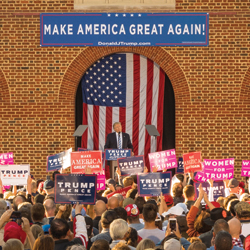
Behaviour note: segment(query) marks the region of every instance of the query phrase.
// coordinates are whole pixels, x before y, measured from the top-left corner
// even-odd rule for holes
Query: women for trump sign
[[[246,160],[243,160],[242,163],[242,167],[241,176],[248,177],[250,176],[250,161]]]
[[[159,152],[149,153],[148,155],[150,164],[151,172],[153,167],[157,167],[157,171],[161,171],[166,169],[177,168],[177,164],[176,157],[175,149],[170,149],[172,150],[168,150]]]
[[[204,159],[204,177],[208,179],[218,180],[222,180],[229,179],[233,178],[234,174],[234,158],[228,158],[230,159],[212,160]]]

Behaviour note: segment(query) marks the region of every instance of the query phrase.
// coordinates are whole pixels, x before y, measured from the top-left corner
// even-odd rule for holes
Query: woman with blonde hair
[[[12,238],[12,239],[7,240],[7,242],[3,245],[2,249],[5,250],[24,250],[24,246],[20,240]]]

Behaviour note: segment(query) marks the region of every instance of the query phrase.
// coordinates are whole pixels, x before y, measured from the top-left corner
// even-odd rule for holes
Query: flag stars
[[[119,97],[115,96],[115,100],[116,99]]]
[[[93,88],[93,85],[90,85],[91,88]]]
[[[106,72],[109,72],[108,68],[107,70],[106,68]]]
[[[113,68],[112,64],[111,66],[110,64],[110,68]]]
[[[93,96],[92,92],[90,95],[91,96]]]
[[[100,66],[103,68],[106,66],[104,65]]]
[[[119,69],[121,69],[121,66],[118,66]]]
[[[110,57],[110,60],[113,60],[113,57]]]
[[[90,100],[90,97],[87,97],[88,100]]]
[[[89,83],[89,80],[86,80],[86,83]]]
[[[98,86],[99,90],[101,87],[102,86]]]
[[[100,70],[102,69],[98,68],[98,72],[100,72]]]
[[[96,93],[97,91],[95,88],[94,92]]]
[[[120,92],[119,90],[119,94],[122,94],[121,90]]]
[[[135,15],[133,14],[129,15],[132,17]]]
[[[117,90],[117,87],[113,88],[116,90]]]
[[[112,103],[115,101],[111,100]]]
[[[95,98],[95,101],[97,101],[97,98]]]
[[[89,91],[88,87],[87,89],[86,89],[88,93]]]
[[[108,98],[109,98],[109,95],[105,96]]]
[[[119,57],[118,60],[121,60],[121,57]]]
[[[92,67],[88,70],[92,71]]]
[[[112,81],[110,84],[111,85],[113,85]]]
[[[103,90],[102,93],[105,93],[105,90]]]
[[[106,81],[109,81],[109,78],[106,78]]]
[[[98,80],[102,79],[100,78],[102,77],[98,77]]]
[[[104,72],[103,74],[102,72],[102,76],[105,76]]]
[[[122,100],[119,100],[120,103],[122,103]]]
[[[117,75],[120,77],[121,77],[121,74]]]
[[[103,102],[105,102],[105,99],[103,99]]]
[[[102,82],[102,85],[105,85],[105,82]]]
[[[123,14],[123,17],[126,17],[126,14]]]
[[[94,77],[90,76],[90,80],[91,79]]]
[[[113,94],[115,92],[112,91],[109,93]]]
[[[109,64],[109,61],[104,62],[107,64]]]
[[[117,64],[116,60],[114,63],[115,64]]]
[[[107,86],[106,89],[109,89],[109,86]]]
[[[95,75],[96,75],[96,72],[92,73]]]

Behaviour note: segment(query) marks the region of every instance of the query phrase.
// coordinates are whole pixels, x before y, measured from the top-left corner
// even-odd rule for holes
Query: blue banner
[[[47,159],[47,172],[54,171],[58,170],[62,168],[64,169],[70,166],[70,153],[72,152],[72,148],[68,150],[57,154],[48,156]]]
[[[209,17],[208,13],[64,13],[42,13],[40,16],[40,45],[43,46],[209,46]]]
[[[106,160],[111,161],[119,159],[117,158],[122,158],[131,156],[131,149],[105,149],[105,154]]]
[[[121,171],[121,175],[123,176],[127,175],[131,175],[141,173],[143,173],[144,169],[144,156],[131,156],[133,157],[122,158],[118,159],[118,165]]]
[[[220,197],[225,197],[225,189],[223,181],[214,182],[216,181],[213,182],[213,187],[214,201],[218,200],[216,199]],[[208,194],[209,193],[210,185],[208,182],[203,182],[205,183],[202,183],[203,190]],[[199,187],[200,183],[194,183],[196,197],[200,196],[199,195]]]
[[[177,168],[176,173],[184,173],[184,168],[183,159],[184,158],[180,157],[178,159],[178,164]]]
[[[73,174],[57,174],[55,177],[55,203],[68,204],[74,204],[78,202],[82,204],[95,204],[96,196],[97,179],[96,175]]]
[[[158,196],[162,193],[164,194],[168,194],[170,193],[171,183],[172,174],[171,172],[167,172],[161,173],[163,172],[158,172],[156,173],[139,174],[138,173],[137,178],[138,191],[141,196]]]

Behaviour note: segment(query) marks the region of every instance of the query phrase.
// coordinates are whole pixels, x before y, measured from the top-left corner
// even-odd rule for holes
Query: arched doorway
[[[109,55],[99,59],[86,71],[81,80],[76,93],[76,127],[81,124],[88,124],[88,131],[85,132],[82,138],[82,142],[78,139],[77,147],[81,147],[98,150],[103,148],[107,134],[112,132],[112,124],[117,121],[122,122],[123,131],[130,134],[134,148],[135,155],[144,155],[147,163],[147,156],[149,152],[158,151],[175,148],[175,100],[173,88],[168,76],[158,65],[151,60],[138,54],[132,53],[119,53]],[[146,124],[155,125],[160,134],[156,142],[154,138],[150,138],[145,128]],[[123,101],[127,105],[122,105]],[[116,101],[116,104],[111,103]]]

